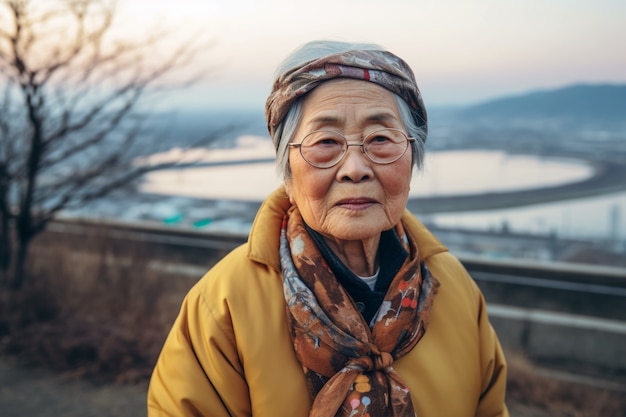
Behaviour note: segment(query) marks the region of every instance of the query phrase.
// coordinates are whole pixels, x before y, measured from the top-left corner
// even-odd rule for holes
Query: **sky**
[[[170,104],[197,108],[232,107],[262,108],[272,83],[274,69],[287,54],[305,42],[316,39],[326,39],[377,43],[406,60],[413,69],[427,106],[465,105],[503,96],[561,87],[576,83],[626,83],[626,0],[360,0],[318,0],[307,2],[292,0],[174,0],[127,0],[120,12],[121,22],[132,22],[130,30],[144,31],[155,25],[176,27],[184,37],[193,32],[210,42],[197,58],[196,67],[207,76],[191,90],[170,96]]]

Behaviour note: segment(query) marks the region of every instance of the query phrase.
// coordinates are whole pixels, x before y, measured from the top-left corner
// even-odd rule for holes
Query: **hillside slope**
[[[626,85],[608,84],[580,84],[553,90],[531,92],[523,95],[499,98],[460,109],[456,112],[456,116],[465,119],[481,120],[486,119],[497,119],[501,121],[528,119],[556,119],[566,121],[593,123],[622,124],[626,123]]]

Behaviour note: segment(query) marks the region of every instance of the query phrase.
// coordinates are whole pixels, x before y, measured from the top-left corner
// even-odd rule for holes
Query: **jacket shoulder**
[[[426,259],[427,266],[432,274],[440,282],[440,291],[452,294],[470,304],[476,308],[480,302],[482,295],[480,290],[476,283],[460,260],[456,256],[451,253],[446,251],[435,254]]]
[[[244,243],[231,251],[220,260],[212,267],[207,272],[197,283],[192,290],[197,292],[201,297],[214,299],[217,296],[227,296],[236,295],[240,298],[254,288],[265,285],[271,285],[271,281],[280,281],[278,275],[274,269],[267,265],[250,258],[249,253],[249,243]]]

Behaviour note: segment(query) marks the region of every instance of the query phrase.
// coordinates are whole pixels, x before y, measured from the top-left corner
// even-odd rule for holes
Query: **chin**
[[[386,230],[392,227],[378,227],[370,222],[365,222],[361,221],[357,222],[351,221],[347,221],[333,231],[332,236],[338,239],[345,240],[365,240],[376,237],[385,230]]]

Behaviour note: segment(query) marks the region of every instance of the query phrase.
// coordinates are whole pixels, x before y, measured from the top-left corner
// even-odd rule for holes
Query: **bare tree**
[[[112,39],[114,32],[113,19],[116,13],[116,0],[1,0],[0,5],[0,86],[3,90],[0,102],[0,277],[3,283],[14,288],[22,285],[29,244],[61,210],[79,206],[126,186],[147,172],[164,166],[139,166],[133,163],[134,149],[146,140],[144,132],[147,107],[141,105],[151,93],[181,86],[181,81],[174,84],[166,78],[190,62],[198,52],[198,45],[183,41],[164,55],[158,47],[160,41],[172,42],[168,34],[163,32],[138,41]]]

